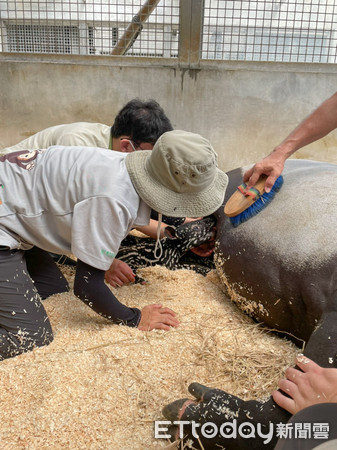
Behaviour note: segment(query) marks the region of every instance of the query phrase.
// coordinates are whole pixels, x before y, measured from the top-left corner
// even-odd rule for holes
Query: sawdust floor
[[[53,296],[44,302],[53,327],[55,339],[51,345],[0,363],[1,409],[0,449],[79,449],[144,450],[167,447],[169,442],[154,439],[153,421],[162,419],[161,408],[170,401],[188,396],[187,386],[194,381],[226,390],[247,399],[264,398],[276,387],[277,380],[299,351],[291,344],[265,332],[243,314],[224,296],[215,272],[211,272],[206,278],[189,271],[169,271],[162,267],[142,269],[142,274],[148,281],[147,285],[129,285],[113,291],[124,304],[141,307],[151,303],[162,303],[176,311],[181,322],[180,328],[167,332],[163,331],[143,332],[136,329],[113,325],[93,312],[71,293]],[[72,283],[72,272],[66,273]]]

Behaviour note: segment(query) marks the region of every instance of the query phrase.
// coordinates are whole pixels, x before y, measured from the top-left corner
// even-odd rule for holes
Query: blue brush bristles
[[[233,226],[236,227],[242,223],[246,221],[257,214],[267,206],[273,199],[276,193],[279,191],[283,184],[283,178],[281,174],[276,180],[270,192],[262,194],[252,205],[242,212],[236,216],[230,217],[230,220]]]

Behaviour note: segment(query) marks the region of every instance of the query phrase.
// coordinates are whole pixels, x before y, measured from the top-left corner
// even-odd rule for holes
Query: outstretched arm
[[[141,330],[148,331],[155,329],[160,329],[169,330],[171,326],[177,327],[179,324],[174,312],[170,309],[158,304],[145,306],[141,311],[137,308],[130,308],[120,303],[104,282],[105,271],[93,267],[79,260],[78,259],[74,284],[74,294],[99,314],[115,323],[121,323],[133,327],[137,327]]]
[[[304,120],[266,157],[261,160],[245,173],[243,179],[247,184],[247,190],[251,188],[257,181],[262,173],[268,176],[265,188],[266,192],[269,192],[278,176],[282,173],[284,166],[285,160],[299,149],[323,137],[333,130],[337,127],[337,92],[326,100]]]
[[[136,308],[130,308],[120,303],[104,282],[105,271],[97,269],[79,260],[77,262],[74,284],[74,294],[93,309],[96,312],[106,318],[116,323],[123,323],[129,326],[137,327],[140,320],[141,314],[140,310]]]
[[[135,229],[150,237],[154,239],[156,239],[157,235],[158,222],[156,220],[150,219],[150,221],[149,225],[143,226],[139,226],[135,227]],[[161,225],[161,229],[160,238],[164,238],[164,230],[167,224],[163,223]]]

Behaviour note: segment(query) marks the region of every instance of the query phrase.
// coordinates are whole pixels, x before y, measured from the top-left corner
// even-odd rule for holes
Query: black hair
[[[170,121],[159,104],[154,100],[142,101],[138,99],[134,99],[130,101],[119,111],[111,128],[111,134],[112,138],[118,138],[123,135],[127,136],[138,145],[142,142],[154,144],[163,133],[173,130],[173,128]]]

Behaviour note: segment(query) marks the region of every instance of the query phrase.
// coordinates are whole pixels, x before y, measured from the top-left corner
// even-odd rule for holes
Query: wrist
[[[270,156],[274,159],[280,162],[284,163],[288,157],[289,158],[296,150],[296,149],[292,143],[283,143],[274,148],[275,149],[271,152]]]
[[[141,321],[142,316],[141,311],[137,308],[130,308],[137,314],[135,318],[128,322],[127,325],[130,327],[138,328],[139,325]]]

